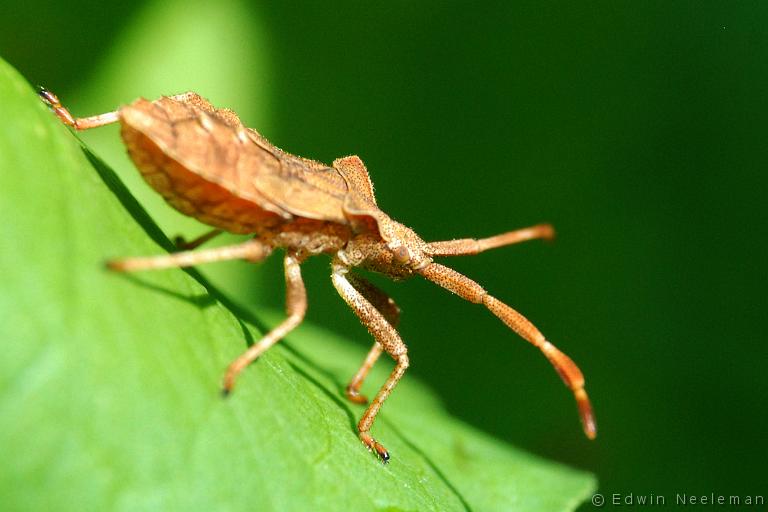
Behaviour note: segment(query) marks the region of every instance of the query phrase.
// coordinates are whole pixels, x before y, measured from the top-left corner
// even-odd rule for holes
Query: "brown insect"
[[[182,267],[228,259],[263,260],[277,247],[285,250],[284,265],[287,288],[287,318],[230,364],[223,379],[223,391],[229,394],[242,370],[302,322],[308,304],[299,266],[307,257],[324,253],[332,257],[332,283],[376,341],[345,391],[351,401],[362,405],[368,401],[359,391],[365,378],[384,350],[397,364],[358,423],[359,439],[385,462],[390,459],[387,450],[369,433],[379,410],[409,366],[407,348],[396,330],[400,310],[390,297],[370,283],[349,270],[356,266],[400,280],[418,274],[471,302],[482,304],[514,331],[541,350],[575,396],[585,436],[596,437],[596,425],[581,371],[570,358],[553,346],[528,319],[484,290],[479,284],[449,268],[433,261],[433,257],[467,255],[536,238],[549,239],[555,235],[551,226],[543,224],[486,238],[425,242],[409,228],[391,219],[377,207],[373,186],[364,163],[355,155],[337,159],[331,166],[289,154],[272,145],[255,130],[245,127],[231,109],[217,109],[194,92],[151,100],[140,99],[115,111],[86,118],[74,118],[53,93],[43,89],[39,94],[63,123],[79,131],[120,122],[121,134],[129,154],[146,181],[176,209],[217,229],[183,246],[187,250],[166,255],[110,261],[109,268],[120,271]],[[256,235],[242,244],[195,251],[190,250],[223,231]]]

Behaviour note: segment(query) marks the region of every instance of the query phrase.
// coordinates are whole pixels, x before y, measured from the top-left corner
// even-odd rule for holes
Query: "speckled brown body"
[[[343,211],[344,200],[349,191],[349,185],[338,169],[285,153],[271,144],[254,130],[246,128],[234,113],[225,109],[217,109],[195,93],[189,93],[176,97],[163,97],[152,102],[140,99],[118,110],[121,126],[121,134],[129,154],[147,183],[163,196],[174,208],[207,224],[234,233],[250,233],[270,238],[275,246],[299,248],[309,254],[338,251],[352,235],[351,223]]]
[[[347,397],[356,404],[368,401],[359,391],[369,371],[384,351],[394,359],[395,366],[358,423],[360,440],[386,463],[389,452],[369,434],[377,413],[410,364],[407,348],[396,329],[401,311],[389,296],[350,270],[356,267],[378,272],[397,280],[419,275],[474,303],[481,304],[546,356],[575,396],[585,435],[595,438],[596,426],[581,371],[571,359],[553,346],[531,322],[466,276],[433,261],[433,257],[476,254],[486,250],[537,238],[552,239],[552,226],[542,224],[482,239],[463,239],[425,243],[412,229],[395,221],[379,210],[367,168],[357,156],[340,157],[330,166],[282,152],[254,130],[245,127],[231,110],[217,109],[194,92],[151,100],[140,99],[118,110],[86,118],[74,118],[53,93],[41,89],[40,96],[66,125],[82,130],[119,122],[127,151],[146,181],[176,209],[220,230],[254,235],[254,239],[235,245],[143,258],[131,258],[109,262],[109,268],[119,271],[181,267],[231,259],[264,260],[275,248],[285,248],[286,319],[234,360],[225,373],[223,389],[230,393],[240,372],[303,321],[308,301],[299,266],[307,257],[323,253],[332,256],[332,283],[375,340],[363,364],[345,389]],[[187,245],[190,249],[210,239],[217,231]]]

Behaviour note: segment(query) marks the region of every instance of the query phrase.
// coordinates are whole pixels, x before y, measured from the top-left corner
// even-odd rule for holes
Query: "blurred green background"
[[[555,244],[532,243],[448,262],[524,313],[582,367],[597,414],[600,436],[592,443],[582,437],[572,399],[542,356],[511,333],[489,313],[419,279],[399,284],[376,279],[404,309],[401,332],[411,350],[411,371],[436,389],[455,416],[527,450],[597,473],[603,493],[667,494],[686,493],[758,494],[764,491],[768,389],[764,366],[768,356],[763,329],[766,283],[766,202],[768,47],[768,3],[688,2],[488,2],[475,4],[391,1],[385,4],[292,2],[37,2],[5,1],[0,9],[0,53],[34,83],[46,84],[80,115],[104,112],[137,97],[196,90],[220,106],[233,107],[247,123],[290,152],[324,161],[355,152],[368,164],[381,208],[428,239],[489,235],[543,221],[553,222],[559,233]],[[283,289],[279,257],[263,265],[229,264],[205,270],[244,306],[282,308]],[[327,260],[319,258],[306,263],[310,321],[346,334],[367,346],[371,339],[331,288]],[[82,136],[119,173],[170,234],[198,235],[204,228],[176,214],[145,188],[122,154],[116,129]]]

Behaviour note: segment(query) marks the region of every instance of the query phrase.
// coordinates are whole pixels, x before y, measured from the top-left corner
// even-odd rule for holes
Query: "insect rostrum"
[[[309,256],[327,254],[332,258],[332,282],[337,291],[376,340],[366,358],[346,389],[347,398],[356,403],[368,403],[359,391],[370,369],[384,351],[396,361],[395,367],[358,423],[359,438],[386,463],[390,453],[369,433],[380,408],[409,366],[408,349],[396,330],[400,310],[384,292],[350,270],[356,266],[402,280],[417,274],[474,303],[483,305],[520,336],[541,350],[574,394],[585,434],[590,438],[596,437],[596,425],[581,372],[572,360],[550,343],[530,321],[467,277],[434,261],[433,257],[477,254],[486,250],[533,239],[554,237],[553,227],[543,224],[486,238],[425,242],[412,230],[390,218],[378,208],[368,170],[357,156],[340,157],[329,166],[283,152],[256,131],[244,126],[233,111],[213,107],[208,101],[193,92],[151,100],[139,99],[115,111],[86,118],[74,118],[53,93],[42,88],[40,95],[64,124],[80,131],[118,122],[127,151],[145,180],[177,210],[216,228],[209,234],[183,246],[185,250],[166,255],[110,261],[109,268],[119,272],[187,266],[230,259],[263,260],[275,249],[283,248],[287,295],[286,302],[287,318],[230,364],[222,381],[225,394],[232,391],[238,375],[253,361],[302,322],[308,304],[299,266]],[[249,241],[231,246],[192,250],[222,231],[255,235]]]

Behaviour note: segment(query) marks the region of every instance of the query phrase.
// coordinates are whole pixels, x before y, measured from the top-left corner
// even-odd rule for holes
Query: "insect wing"
[[[297,216],[346,224],[348,223],[343,211],[343,205],[347,192],[347,186],[342,177],[333,168],[310,169],[305,162],[285,154],[279,172],[262,172],[253,178],[254,186],[268,199],[287,211]]]
[[[238,129],[233,120],[224,118],[195,104],[185,103],[166,96],[153,102],[140,99],[119,110],[124,126],[139,131],[154,143],[163,154],[179,163],[193,173],[207,181],[219,185],[234,195],[253,203],[257,206],[286,218],[292,215],[266,198],[253,183],[254,174],[276,172],[280,166],[280,161],[267,151],[253,143],[249,138],[238,136]]]

